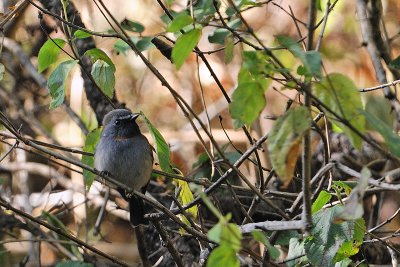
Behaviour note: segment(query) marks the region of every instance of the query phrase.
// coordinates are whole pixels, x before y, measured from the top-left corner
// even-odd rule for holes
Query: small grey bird
[[[131,112],[125,109],[115,109],[106,114],[103,120],[103,128],[101,136],[96,148],[95,157],[95,168],[99,170],[110,174],[114,179],[131,188],[145,193],[147,185],[151,176],[153,163],[152,147],[145,136],[141,134],[139,127],[136,120],[140,114]],[[144,219],[144,204],[142,199],[132,195],[128,196],[124,190],[120,188],[118,190],[125,199],[129,202],[130,220],[132,226],[136,226],[140,224],[148,224]]]

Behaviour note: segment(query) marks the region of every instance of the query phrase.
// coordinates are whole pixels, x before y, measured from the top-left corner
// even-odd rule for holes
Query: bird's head
[[[139,113],[133,113],[126,109],[115,109],[106,114],[103,120],[103,125],[104,127],[103,132],[103,136],[108,136],[121,139],[128,138],[135,136],[140,134],[140,130],[136,120],[140,115]]]

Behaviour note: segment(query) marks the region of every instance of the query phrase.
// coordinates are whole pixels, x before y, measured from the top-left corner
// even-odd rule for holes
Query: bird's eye
[[[118,119],[116,120],[115,120],[114,124],[117,125],[121,124],[120,123],[120,120]]]

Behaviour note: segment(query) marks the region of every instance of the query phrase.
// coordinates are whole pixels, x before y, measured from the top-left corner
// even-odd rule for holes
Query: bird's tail
[[[142,224],[147,225],[148,221],[144,219],[145,211],[144,203],[142,199],[134,195],[129,199],[130,220],[131,226],[135,227]]]

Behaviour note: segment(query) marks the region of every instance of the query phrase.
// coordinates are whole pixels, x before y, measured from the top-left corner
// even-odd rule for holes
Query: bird
[[[100,138],[96,147],[94,164],[95,168],[101,172],[108,174],[116,180],[129,188],[145,193],[152,173],[153,160],[152,147],[147,139],[141,132],[136,120],[141,115],[138,113],[133,113],[126,109],[114,109],[106,114],[102,122],[103,126]],[[117,188],[118,191],[129,204],[130,218],[130,222],[133,227],[149,223],[144,218],[145,212],[143,199],[127,192],[121,188]]]

